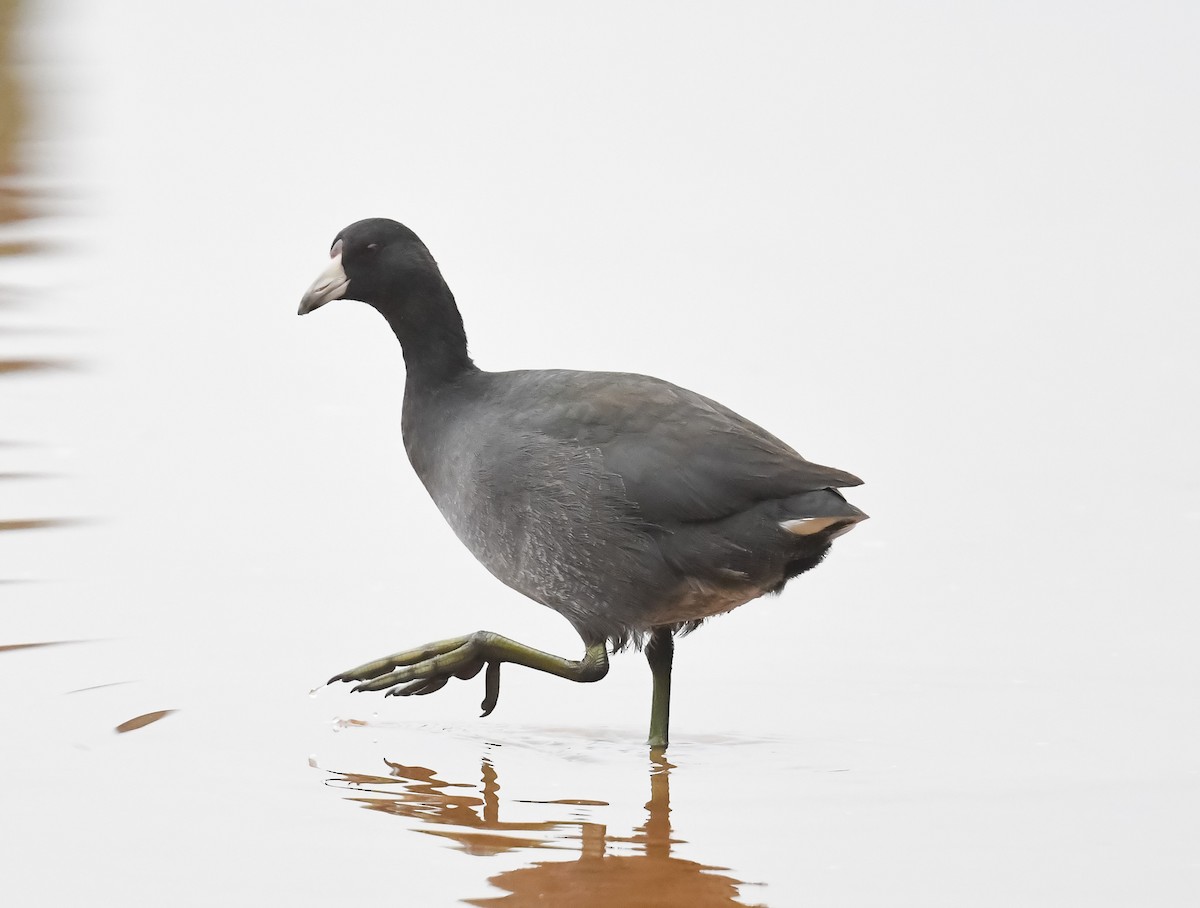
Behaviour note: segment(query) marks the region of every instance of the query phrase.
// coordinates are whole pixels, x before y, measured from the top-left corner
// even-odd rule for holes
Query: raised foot
[[[573,661],[537,650],[491,632],[479,631],[473,634],[436,642],[388,656],[334,676],[327,682],[358,681],[353,691],[385,691],[387,696],[427,695],[441,689],[453,678],[466,680],[474,677],[486,665],[484,699],[481,706],[485,717],[497,706],[500,684],[500,665],[504,662],[512,662],[572,680],[586,682],[597,680],[608,672],[607,652],[602,642],[590,645],[583,660]]]

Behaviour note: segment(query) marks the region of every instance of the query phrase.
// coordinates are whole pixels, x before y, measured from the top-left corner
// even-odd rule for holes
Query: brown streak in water
[[[176,711],[173,709],[165,709],[143,714],[128,720],[116,726],[114,730],[118,733],[125,733],[142,728],[160,720],[166,716]]]
[[[0,256],[9,256],[32,255],[43,251],[48,247],[45,243],[35,240],[12,240],[0,242]]]
[[[547,800],[515,799],[514,803],[553,805],[584,806],[609,806],[608,802],[584,799],[563,799]]]
[[[21,85],[12,62],[11,46],[15,39],[16,24],[20,5],[14,0],[3,0],[0,4],[0,223],[25,219],[28,215],[23,192],[12,184],[9,178],[20,171],[20,140],[26,118],[26,108]]]
[[[24,519],[0,520],[0,532],[68,526],[76,525],[83,522],[77,519],[65,518],[49,518],[47,519]]]
[[[130,684],[135,682],[131,680],[112,682],[66,691],[66,695],[92,691],[101,689]]]
[[[69,369],[74,368],[72,363],[60,360],[23,359],[12,359],[8,360],[0,360],[0,375],[19,372],[54,369]]]
[[[27,240],[18,241],[0,242],[0,256],[33,254],[43,250],[46,245],[37,241]]]
[[[581,819],[575,810],[558,819],[536,822],[503,822],[497,770],[488,758],[483,760],[479,785],[438,780],[434,770],[384,760],[391,772],[390,777],[340,772],[326,784],[354,786],[378,786],[373,797],[348,796],[365,808],[416,821],[416,831],[453,841],[458,848],[470,854],[484,856],[535,850],[579,850],[575,861],[540,861],[489,877],[490,883],[508,894],[493,898],[461,899],[469,905],[520,908],[551,905],[570,905],[574,908],[612,908],[625,905],[653,905],[663,908],[746,908],[747,903],[738,899],[741,881],[717,872],[726,869],[671,856],[672,846],[682,841],[671,836],[669,774],[673,767],[661,752],[652,751],[649,773],[650,791],[646,822],[627,837],[608,835],[605,825]],[[512,803],[537,804],[552,808],[608,806],[604,801],[568,798],[552,800],[520,799]],[[465,786],[476,789],[478,796],[448,791]],[[619,844],[622,854],[609,854],[609,844]]]
[[[45,642],[40,642],[0,645],[0,652],[13,651],[32,648],[36,648],[56,646],[80,641],[47,641]]]

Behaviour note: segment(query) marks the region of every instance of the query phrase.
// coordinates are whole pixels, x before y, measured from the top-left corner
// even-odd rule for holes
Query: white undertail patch
[[[834,535],[840,535],[852,528],[857,521],[845,516],[841,517],[817,517],[790,519],[780,522],[779,526],[783,529],[794,534],[804,536],[818,534],[837,524],[849,521],[846,526]]]

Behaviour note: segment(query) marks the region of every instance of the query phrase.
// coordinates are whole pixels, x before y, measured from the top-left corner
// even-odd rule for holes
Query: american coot
[[[348,298],[370,303],[388,322],[402,346],[407,369],[402,422],[404,444],[417,475],[460,540],[502,582],[562,614],[580,634],[587,650],[579,661],[548,654],[485,630],[400,652],[337,675],[329,681],[359,681],[354,689],[402,696],[432,694],[452,678],[469,679],[486,666],[483,716],[498,703],[500,665],[508,661],[582,683],[600,680],[608,671],[608,651],[643,644],[654,679],[649,744],[667,745],[673,636],[769,592],[779,592],[791,578],[819,564],[834,539],[867,517],[835,489],[861,484],[852,474],[806,461],[784,442],[715,401],[655,378],[633,374],[554,370],[485,372],[473,365],[455,299],[428,249],[410,229],[390,219],[367,219],[344,228],[333,241],[330,264],[301,299],[302,316],[335,299]]]

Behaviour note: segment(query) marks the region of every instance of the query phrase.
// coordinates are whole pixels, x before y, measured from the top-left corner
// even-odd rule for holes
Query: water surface
[[[909,15],[890,5],[691,10],[616,5],[592,16],[553,3],[501,8],[213,3],[197,7],[52,2],[1,6],[6,36],[0,90],[0,687],[3,894],[12,904],[811,905],[1192,905],[1200,872],[1196,547],[1200,540],[1200,488],[1196,481],[1197,316],[1197,16],[1186,8],[1053,8],[1034,15],[1002,3]],[[405,219],[430,243],[459,298],[478,362],[489,368],[568,366],[653,372],[729,403],[812,456],[866,477],[853,497],[874,519],[840,541],[827,563],[786,590],[714,621],[678,645],[670,752],[646,751],[649,675],[640,654],[620,654],[604,683],[582,686],[510,670],[497,714],[478,720],[479,680],[402,702],[319,686],[330,674],[387,652],[483,627],[571,657],[581,646],[563,620],[500,586],[457,545],[406,464],[398,430],[403,361],[377,316],[347,302],[297,320],[294,307],[344,223],[375,214]]]

